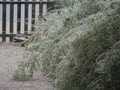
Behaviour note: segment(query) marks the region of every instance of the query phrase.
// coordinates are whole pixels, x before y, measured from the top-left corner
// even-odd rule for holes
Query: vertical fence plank
[[[18,22],[17,18],[18,14],[17,16],[18,5],[16,4],[14,4],[14,15],[13,19],[14,17],[13,21],[14,19],[13,24],[13,34],[17,34],[17,20]]]
[[[39,4],[36,4],[35,8],[36,6],[35,13],[36,11],[35,15],[35,19],[37,19],[39,15]],[[35,0],[38,1],[40,0]]]
[[[5,37],[6,31],[6,5],[7,4],[3,3],[3,7],[2,20],[2,25],[3,23],[2,28],[2,33],[3,35],[2,40],[3,42],[6,41],[6,35]],[[7,0],[5,0],[5,1],[6,1]]]
[[[3,10],[2,4],[0,4],[0,35],[2,35],[2,8]],[[2,42],[2,36],[0,36],[0,42]]]
[[[21,27],[20,34],[24,34],[25,22],[25,3],[21,3],[21,18],[20,23],[21,21]],[[24,0],[21,1],[24,2]]]
[[[17,33],[20,34],[21,26],[21,20],[20,22],[21,18],[21,4],[18,4],[17,13]],[[22,0],[17,0],[20,1]]]
[[[10,4],[6,4],[6,35],[10,34]],[[7,35],[6,37],[6,42],[9,42],[10,40],[10,39]]]
[[[37,24],[38,26],[38,22],[39,10],[39,4],[37,3],[35,6],[35,31],[38,27]],[[35,0],[38,2],[39,0]]]
[[[24,34],[27,34],[28,30],[28,5],[29,4],[25,3],[25,13],[24,26]],[[29,0],[25,0],[27,1]]]
[[[35,3],[33,1],[32,8],[32,29],[31,27],[32,31],[31,29],[32,32],[35,28]],[[35,1],[36,0],[34,0],[34,1]]]
[[[29,16],[28,21],[28,31],[29,35],[31,32],[31,28],[32,24],[31,26],[32,22],[31,23],[32,19],[32,5],[30,3],[28,6],[29,10],[28,8],[28,18]]]
[[[10,34],[14,34],[13,33],[13,29],[14,21],[13,23],[14,19],[14,6],[11,2],[10,7]],[[10,38],[10,42],[13,41],[13,36],[11,35]],[[14,0],[10,0],[12,1]]]
[[[47,14],[47,4],[43,4],[43,13],[42,14],[43,16]],[[43,0],[41,1],[46,1],[47,2],[49,0]]]

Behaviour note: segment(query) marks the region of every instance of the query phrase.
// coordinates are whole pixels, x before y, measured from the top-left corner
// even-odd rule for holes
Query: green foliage
[[[120,85],[120,41],[117,42],[117,43],[113,45],[111,49],[106,52],[102,54],[101,55],[101,56],[97,58],[96,62],[95,73],[97,74],[97,78],[92,84],[91,82],[92,90],[119,90],[120,88],[119,83]],[[102,61],[104,63],[99,63]],[[102,69],[101,67],[102,65]]]
[[[71,6],[75,4],[76,3],[80,2],[82,0],[56,0],[56,5],[59,7],[63,8]]]
[[[116,60],[120,58],[119,52],[114,53],[114,49],[116,52],[116,44],[120,39],[120,1],[118,0],[82,0],[78,2],[80,3],[69,4],[70,6],[59,10],[54,13],[48,15],[40,18],[39,22],[37,26],[37,29],[33,34],[26,48],[28,51],[28,64],[29,68],[33,67],[32,72],[36,69],[40,69],[43,73],[54,86],[59,90],[109,90],[112,84],[114,85],[111,90],[118,90],[118,85],[120,84],[119,81],[116,86],[116,81],[113,80],[112,83],[108,84],[107,80],[114,78],[116,78],[115,74],[120,73],[119,68],[113,76],[114,77],[109,77],[115,70],[110,71],[111,66],[108,64],[112,61],[114,65],[114,59],[116,63]],[[106,53],[110,52],[109,58],[107,57],[103,57]],[[68,2],[68,3],[73,0],[64,0],[63,2]],[[32,65],[31,60],[34,64],[32,67]],[[103,77],[104,77],[107,76],[106,79],[102,78]],[[106,59],[106,60],[100,58],[102,57]],[[107,59],[108,63],[106,65],[106,61]],[[115,47],[113,46],[115,43]]]
[[[27,69],[29,69],[25,67],[27,66],[23,61],[19,66],[18,68],[13,75],[13,79],[19,81],[24,81],[31,80],[32,76],[33,76],[33,72],[30,72],[29,70],[29,73]],[[33,67],[32,66],[32,68],[33,68]]]
[[[17,81],[27,81],[27,80],[32,80],[32,77],[33,77],[33,71],[36,71],[38,67],[39,66],[37,60],[33,59],[34,56],[32,55],[32,59],[30,58],[30,56],[28,56],[27,51],[26,54],[24,58],[25,58],[25,61],[23,61],[18,65],[18,68],[13,75],[13,79]],[[30,59],[28,60],[28,59]],[[30,55],[30,54],[29,54]],[[28,58],[29,57],[29,58]]]

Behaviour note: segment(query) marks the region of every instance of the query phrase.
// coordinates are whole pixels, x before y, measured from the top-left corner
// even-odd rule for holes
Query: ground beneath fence
[[[52,86],[48,83],[44,76],[40,73],[35,73],[33,80],[25,82],[20,82],[12,80],[12,75],[17,68],[17,63],[19,63],[19,62],[24,60],[23,58],[24,48],[16,46],[9,44],[2,44],[4,43],[0,44],[0,90],[54,90]]]

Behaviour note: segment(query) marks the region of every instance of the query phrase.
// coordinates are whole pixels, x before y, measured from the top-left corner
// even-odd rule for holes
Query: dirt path
[[[0,44],[0,90],[55,90],[46,80],[44,76],[40,73],[35,73],[34,79],[31,81],[24,82],[20,82],[12,80],[12,75],[17,68],[17,63],[18,63],[23,60],[23,56],[24,50],[22,47],[15,46],[7,44]]]

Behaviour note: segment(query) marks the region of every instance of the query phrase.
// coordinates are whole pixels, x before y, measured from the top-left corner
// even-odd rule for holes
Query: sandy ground
[[[17,64],[21,61],[25,59],[23,59],[24,48],[16,46],[15,46],[8,44],[0,44],[0,90],[55,90],[47,81],[44,76],[40,73],[35,73],[33,80],[25,82],[20,82],[12,80],[12,76],[14,72],[17,68]]]

